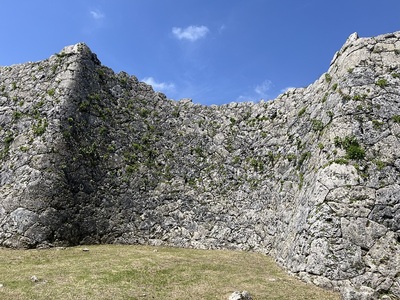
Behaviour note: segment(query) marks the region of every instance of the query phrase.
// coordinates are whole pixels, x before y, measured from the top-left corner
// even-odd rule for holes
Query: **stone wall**
[[[261,251],[271,255],[290,272],[317,285],[340,290],[346,299],[396,299],[400,297],[400,120],[400,32],[371,38],[359,38],[354,33],[336,54],[328,71],[307,88],[292,89],[273,101],[254,103],[235,103],[219,106],[205,106],[194,104],[189,100],[174,101],[124,72],[117,74],[102,64],[85,44],[70,46],[44,61],[0,68],[0,245],[10,247],[35,247],[103,243],[147,244],[214,249],[235,249]]]

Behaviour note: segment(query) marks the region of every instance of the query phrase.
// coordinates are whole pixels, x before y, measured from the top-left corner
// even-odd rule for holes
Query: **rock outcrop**
[[[102,243],[137,243],[214,249],[223,248],[262,251],[271,255],[291,273],[320,286],[340,290],[345,299],[400,299],[400,32],[371,38],[359,38],[354,33],[336,54],[328,71],[307,88],[292,89],[273,101],[254,103],[234,103],[211,107],[194,104],[189,100],[174,101],[124,72],[117,74],[102,64],[85,44],[69,46],[47,60],[0,68],[0,245],[10,247],[34,247]]]

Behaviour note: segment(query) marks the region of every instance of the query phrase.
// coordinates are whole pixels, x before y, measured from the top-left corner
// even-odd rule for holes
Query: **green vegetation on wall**
[[[360,145],[356,137],[352,136],[347,136],[343,138],[337,137],[336,136],[334,141],[336,147],[340,147],[346,151],[346,158],[349,159],[362,160],[365,156],[365,151]]]

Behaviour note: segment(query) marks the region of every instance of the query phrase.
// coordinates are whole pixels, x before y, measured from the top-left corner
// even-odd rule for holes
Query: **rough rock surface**
[[[345,299],[400,299],[400,32],[371,38],[359,38],[354,33],[336,54],[327,73],[306,88],[293,89],[273,101],[254,103],[236,103],[210,107],[194,104],[189,100],[174,101],[124,72],[117,74],[102,64],[85,44],[70,46],[46,60],[0,68],[0,245],[10,247],[37,247],[100,243],[137,243],[214,249],[223,248],[262,251],[271,255],[290,272],[320,286],[340,290]]]
[[[228,300],[252,300],[252,298],[250,294],[246,291],[241,292],[237,291],[235,291],[229,296]]]

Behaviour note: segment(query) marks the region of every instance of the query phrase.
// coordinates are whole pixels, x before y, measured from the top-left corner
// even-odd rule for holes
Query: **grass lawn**
[[[98,246],[87,246],[88,251],[82,251],[86,247],[57,248],[42,250],[16,250],[0,248],[0,299],[18,300],[23,299],[71,299],[75,300],[86,299],[200,299],[217,299],[226,300],[234,290],[247,290],[256,299],[340,299],[338,294],[306,284],[288,275],[274,263],[273,259],[263,254],[237,251],[199,250],[162,247],[113,245],[100,245]],[[34,275],[37,279],[31,279]]]

